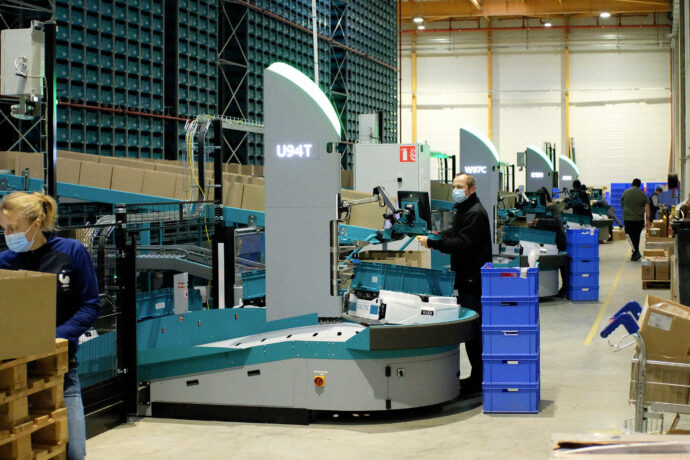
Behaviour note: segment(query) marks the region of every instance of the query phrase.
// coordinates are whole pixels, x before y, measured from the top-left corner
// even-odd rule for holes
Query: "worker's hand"
[[[417,236],[416,238],[417,240],[423,247],[428,248],[429,248],[428,241],[428,237],[422,236]]]

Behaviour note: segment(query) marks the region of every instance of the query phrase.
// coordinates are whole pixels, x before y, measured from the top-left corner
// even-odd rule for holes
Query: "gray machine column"
[[[338,197],[340,190],[340,156],[334,147],[329,154],[328,144],[340,142],[341,126],[335,109],[320,88],[299,71],[283,63],[274,63],[264,71],[264,139],[266,282],[266,299],[267,321],[318,312],[319,317],[339,317],[343,313],[340,295],[332,295],[331,223],[337,219]],[[337,233],[333,244],[337,246]]]
[[[545,187],[550,193],[554,185],[554,167],[552,162],[542,150],[535,146],[529,146],[525,152],[526,162],[526,174],[525,191],[530,192],[538,191],[541,187]]]
[[[460,171],[475,176],[477,184],[477,195],[490,216],[490,224],[493,243],[496,247],[495,232],[496,210],[499,190],[499,155],[491,140],[479,130],[470,126],[460,128]],[[493,251],[497,253],[497,246]]]
[[[579,178],[579,170],[576,165],[574,161],[563,155],[559,156],[558,178],[559,184],[558,188],[561,190],[565,189],[572,190],[572,183]]]

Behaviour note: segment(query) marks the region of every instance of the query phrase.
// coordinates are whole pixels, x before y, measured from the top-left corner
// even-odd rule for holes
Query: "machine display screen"
[[[312,156],[315,152],[312,148],[314,144],[301,143],[303,144],[276,144],[276,153],[278,158],[315,158]]]

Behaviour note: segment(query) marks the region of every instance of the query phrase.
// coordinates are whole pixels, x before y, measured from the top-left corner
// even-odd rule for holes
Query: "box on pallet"
[[[666,250],[669,255],[673,255],[675,247],[675,239],[671,237],[672,238],[662,237],[647,237],[645,243],[645,249],[659,249]]]
[[[654,259],[654,264],[655,280],[662,281],[670,281],[670,263],[668,257],[660,257]]]
[[[0,319],[0,360],[53,352],[55,348],[56,302],[56,275],[27,271],[0,270]]]

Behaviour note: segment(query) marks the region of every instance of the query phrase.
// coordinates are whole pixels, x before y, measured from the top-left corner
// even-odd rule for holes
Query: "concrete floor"
[[[442,412],[404,419],[354,417],[350,415],[318,421],[308,426],[188,421],[146,418],[136,423],[122,425],[87,441],[88,459],[200,459],[241,458],[245,459],[318,457],[351,459],[368,458],[499,458],[522,459],[547,458],[551,448],[551,438],[553,433],[621,432],[626,418],[632,417],[634,408],[628,404],[628,393],[632,347],[617,353],[597,334],[613,313],[630,299],[643,303],[648,292],[668,299],[668,290],[641,290],[640,263],[629,261],[630,251],[627,242],[621,241],[600,246],[600,301],[576,303],[560,300],[541,302],[541,402],[539,414],[530,415],[491,415],[482,413],[481,398],[455,401],[446,405]],[[588,345],[585,340],[592,329],[597,333]],[[610,337],[615,341],[625,334],[619,330]],[[595,322],[603,309],[601,324]]]

